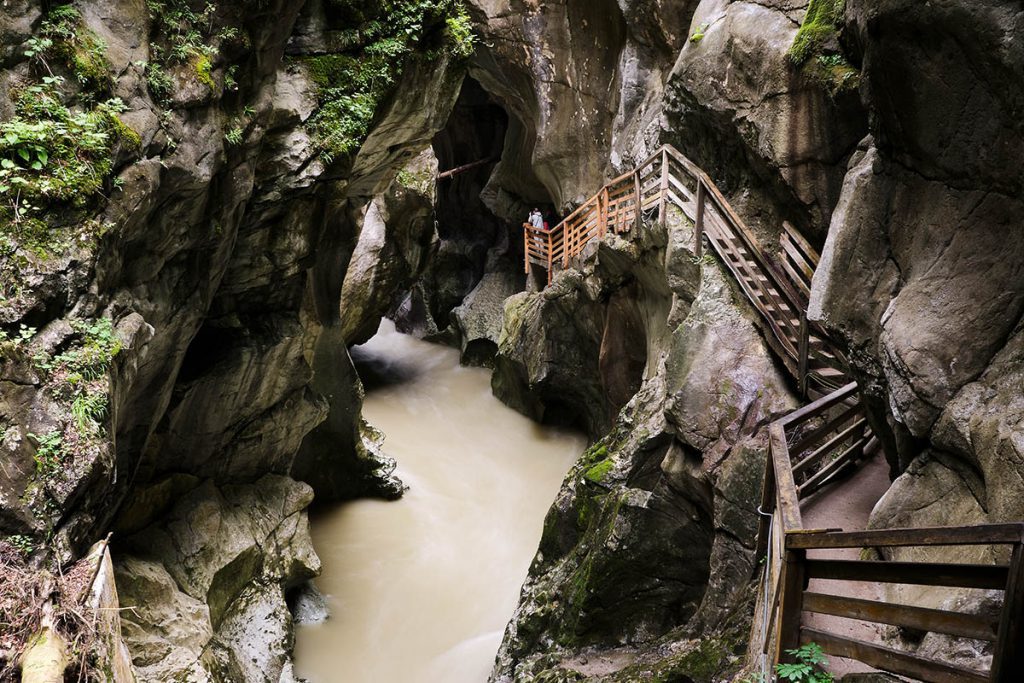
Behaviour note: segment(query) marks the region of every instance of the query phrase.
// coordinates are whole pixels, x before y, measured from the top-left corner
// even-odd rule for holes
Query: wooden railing
[[[778,260],[769,257],[708,175],[671,146],[665,146],[629,173],[614,179],[549,232],[524,226],[526,271],[534,264],[546,267],[549,285],[555,269],[568,267],[592,239],[637,229],[655,218],[664,225],[670,206],[680,210],[694,225],[694,254],[701,256],[704,238],[734,278],[746,298],[759,312],[769,345],[798,382],[801,394],[819,398],[770,425],[770,449],[761,508],[764,517],[758,537],[758,555],[766,560],[752,641],[768,660],[764,672],[772,679],[775,664],[786,658],[786,651],[813,640],[833,655],[859,660],[873,667],[935,683],[970,681],[1024,682],[1024,556],[1024,524],[856,531],[803,529],[799,503],[875,452],[879,445],[868,426],[856,384],[848,380],[841,351],[821,327],[807,320],[806,311],[818,253],[789,223],[782,223]],[[804,625],[803,612],[822,614],[994,642],[995,652],[991,671],[976,671]],[[994,621],[979,615],[861,599],[808,588],[811,579],[905,584],[1003,590],[1004,598],[1000,618]],[[806,551],[845,548],[931,547],[951,545],[1011,545],[1009,565],[992,565],[873,561],[808,557]]]
[[[789,223],[783,223],[779,241],[780,259],[770,259],[708,175],[671,146],[665,146],[629,173],[617,177],[550,231],[524,226],[526,271],[534,264],[546,267],[549,285],[555,269],[568,267],[592,239],[642,228],[646,220],[666,223],[670,206],[680,210],[694,225],[694,254],[701,257],[704,237],[760,315],[769,344],[805,394],[818,399],[770,424],[770,449],[761,508],[763,515],[758,537],[758,556],[766,559],[752,641],[768,661],[763,672],[773,679],[774,665],[786,658],[786,651],[813,640],[833,655],[858,660],[873,667],[935,683],[970,681],[1024,682],[1024,556],[1024,524],[856,531],[803,529],[799,503],[875,452],[879,445],[868,426],[856,384],[847,378],[843,355],[821,327],[807,320],[806,311],[818,253]],[[822,614],[994,642],[995,652],[991,671],[976,671],[804,625],[803,612]],[[1000,618],[994,621],[978,615],[863,599],[807,589],[812,578],[841,582],[860,581],[1003,590],[1004,598]],[[807,557],[807,550],[944,546],[951,545],[1011,545],[1009,565],[994,565],[873,561]]]
[[[768,330],[767,341],[799,384],[801,395],[826,393],[848,383],[841,354],[821,328],[805,319],[811,276],[819,254],[788,224],[784,224],[781,265],[769,257],[708,175],[674,148],[666,145],[630,172],[615,178],[548,232],[524,224],[525,269],[528,274],[533,264],[546,268],[549,285],[556,269],[567,268],[591,240],[640,228],[647,219],[666,223],[670,206],[680,210],[694,225],[694,252],[699,257],[702,253],[704,237],[730,272],[749,301],[759,311],[762,323]]]
[[[771,674],[776,663],[787,660],[786,651],[813,641],[832,655],[860,661],[872,667],[934,683],[994,681],[1000,683],[1024,681],[1024,555],[1024,523],[928,528],[855,531],[804,529],[799,501],[855,463],[870,446],[854,382],[774,422],[770,427],[770,452],[761,507],[763,518],[758,540],[758,555],[765,558],[764,579],[752,639],[767,659],[766,673]],[[993,663],[990,672],[971,669],[805,625],[802,613],[813,613],[994,642]],[[1004,594],[999,618],[857,598],[823,589],[808,590],[811,579],[839,582],[866,582],[999,590]],[[951,546],[1011,546],[1008,565],[876,561],[807,557],[808,550]]]

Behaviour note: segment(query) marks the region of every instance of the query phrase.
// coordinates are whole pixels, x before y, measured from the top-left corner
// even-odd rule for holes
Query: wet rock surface
[[[630,681],[626,666],[638,658],[651,669],[695,670],[693,651],[678,645],[689,638],[722,636],[706,656],[726,668],[742,637],[724,635],[753,570],[753,545],[758,519],[755,509],[767,450],[767,422],[797,405],[786,383],[717,263],[693,260],[689,225],[679,222],[666,232],[653,226],[636,242],[615,239],[601,245],[579,270],[565,271],[544,293],[518,295],[508,301],[494,379],[496,395],[549,409],[548,401],[565,400],[544,390],[548,370],[541,358],[572,359],[551,366],[574,369],[553,383],[576,404],[587,390],[602,397],[599,353],[580,353],[584,332],[563,347],[552,341],[551,330],[566,330],[566,310],[576,311],[576,321],[602,317],[616,309],[614,292],[632,292],[632,306],[648,313],[645,352],[636,378],[638,390],[618,413],[610,429],[574,466],[546,520],[541,544],[498,656],[492,680],[580,680],[593,673],[585,661],[619,645],[627,649],[604,674],[619,672]],[[657,640],[674,630],[675,656],[657,650]],[[665,272],[666,253],[673,253],[671,273]],[[518,376],[517,394],[505,393]]]
[[[145,680],[288,681],[291,677],[291,617],[284,595],[319,572],[320,563],[312,547],[305,510],[313,498],[310,487],[283,477],[265,476],[252,484],[219,486],[207,481],[181,498],[161,521],[124,540],[117,553],[116,577],[123,608],[122,628],[137,671]]]
[[[565,213],[662,144],[670,141],[708,171],[771,253],[785,218],[823,249],[809,309],[844,345],[897,479],[872,516],[873,527],[1017,520],[1024,516],[1020,414],[1024,248],[1021,12],[1016,0],[848,0],[842,20],[807,64],[797,67],[790,52],[808,4],[805,0],[469,1],[477,52],[464,64],[442,51],[409,63],[366,125],[365,141],[347,155],[323,156],[316,130],[327,57],[347,56],[354,40],[348,15],[327,2],[221,3],[208,18],[216,55],[204,65],[196,56],[154,72],[169,34],[142,2],[81,4],[79,34],[102,38],[106,91],[125,104],[103,202],[94,203],[95,239],[72,240],[50,258],[14,262],[4,249],[0,304],[0,533],[46,540],[45,553],[70,561],[113,524],[126,540],[118,574],[142,615],[124,628],[138,667],[156,680],[175,674],[218,680],[289,680],[290,621],[283,593],[316,570],[298,531],[269,553],[271,517],[298,528],[312,488],[319,500],[402,493],[376,431],[359,416],[363,387],[347,348],[371,335],[385,311],[406,330],[461,346],[465,363],[494,365],[493,389],[508,404],[536,419],[579,425],[597,442],[568,477],[547,521],[542,545],[499,657],[495,680],[638,680],[669,674],[709,681],[731,664],[743,611],[766,421],[794,404],[741,299],[713,261],[693,259],[691,228],[674,215],[667,228],[596,244],[544,292],[522,292],[519,221],[534,203]],[[14,117],[19,88],[40,73],[24,51],[46,17],[34,3],[10,2],[0,17],[0,120]],[[77,428],[85,396],[75,372],[106,402],[95,430]],[[416,154],[432,144],[440,171],[483,160],[474,170],[434,185],[432,160],[416,167]],[[188,530],[181,500],[208,511],[217,524]],[[76,97],[84,87],[69,66],[50,60]],[[68,356],[85,348],[98,365],[72,366]],[[274,513],[249,488],[269,486]],[[961,558],[946,549],[928,560]]]

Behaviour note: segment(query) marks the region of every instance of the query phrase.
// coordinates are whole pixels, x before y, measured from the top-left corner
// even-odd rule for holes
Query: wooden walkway
[[[695,254],[700,258],[705,240],[758,313],[768,343],[797,384],[801,395],[814,401],[770,425],[770,449],[761,508],[764,514],[758,538],[758,556],[764,558],[764,572],[752,634],[752,652],[760,656],[762,670],[771,680],[775,664],[788,659],[785,651],[813,640],[830,654],[931,683],[978,682],[1021,683],[1024,676],[1024,523],[953,527],[856,531],[802,528],[800,502],[818,490],[827,497],[827,487],[878,450],[881,444],[872,433],[855,383],[848,377],[846,359],[824,330],[806,317],[811,281],[820,256],[794,228],[784,222],[777,256],[767,255],[708,175],[671,146],[665,146],[630,172],[614,179],[549,232],[524,225],[525,268],[545,267],[549,285],[556,269],[567,268],[591,240],[641,229],[650,221],[666,222],[670,206],[680,210],[695,226]],[[948,664],[884,646],[805,625],[805,612],[993,642],[994,654],[991,670],[981,671]],[[835,586],[847,582],[895,583],[954,588],[977,588],[1003,591],[1003,603],[998,621],[970,614],[851,597],[823,590],[807,591],[812,578],[818,586]],[[827,551],[839,549],[950,546],[959,545],[1009,546],[1006,565],[983,565],[830,559]]]

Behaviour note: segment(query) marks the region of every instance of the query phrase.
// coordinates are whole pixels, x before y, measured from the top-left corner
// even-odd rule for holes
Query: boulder
[[[267,475],[252,484],[216,486],[208,480],[181,498],[162,520],[126,539],[127,552],[117,554],[115,571],[124,614],[124,635],[136,669],[146,680],[249,681],[279,682],[291,680],[292,619],[285,599],[286,591],[300,585],[319,572],[321,566],[312,546],[305,509],[313,498],[310,487],[283,477]]]
[[[461,345],[461,363],[469,365],[486,366],[491,364],[498,349],[498,343],[502,329],[504,301],[519,290],[519,278],[517,274],[504,272],[486,274],[458,308],[453,310],[452,317]]]

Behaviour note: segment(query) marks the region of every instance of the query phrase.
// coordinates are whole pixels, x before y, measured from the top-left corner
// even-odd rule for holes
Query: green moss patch
[[[48,73],[53,76],[50,60],[58,60],[72,73],[79,84],[89,92],[109,93],[113,84],[110,65],[106,57],[107,44],[83,25],[78,10],[70,5],[57,5],[51,9],[39,30],[39,37],[30,40],[30,56],[39,59]]]
[[[586,470],[584,477],[586,480],[596,484],[601,484],[604,480],[607,474],[613,469],[614,465],[613,461],[609,458],[600,462]]]
[[[789,58],[795,65],[802,66],[805,76],[825,89],[834,97],[843,92],[855,90],[859,86],[860,73],[839,50],[837,37],[844,21],[845,0],[811,0],[802,24],[788,53]]]
[[[839,28],[842,24],[845,6],[845,0],[811,0],[800,28],[788,53],[791,60],[796,64],[803,64],[815,55],[821,54],[827,43],[837,36]]]

